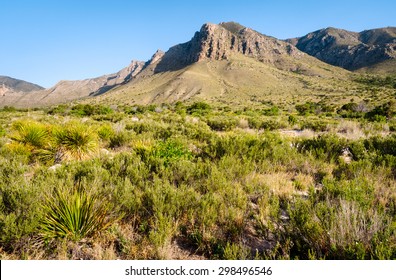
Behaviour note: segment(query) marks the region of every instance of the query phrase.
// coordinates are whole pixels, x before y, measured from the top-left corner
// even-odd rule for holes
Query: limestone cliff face
[[[359,33],[333,28],[322,29],[308,34],[304,37],[287,40],[292,43],[299,49],[325,62],[333,65],[342,67],[349,70],[356,70],[365,67],[369,67],[388,60],[392,60],[396,59],[396,27],[390,27],[364,31]]]
[[[198,33],[197,31],[193,38],[188,42],[174,46],[167,51],[156,68],[155,72],[161,72],[181,69],[187,65],[207,59],[212,60],[220,60],[227,59],[234,53],[239,53],[256,59],[262,62],[269,63],[275,65],[277,64],[288,56],[296,58],[303,55],[297,48],[288,43],[262,34],[233,22],[226,22],[228,23],[212,24],[208,23],[203,25]]]

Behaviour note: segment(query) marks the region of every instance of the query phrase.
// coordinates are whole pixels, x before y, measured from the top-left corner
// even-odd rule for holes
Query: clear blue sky
[[[379,0],[373,1],[359,0],[314,0],[289,1],[261,0],[204,0],[198,1],[106,0],[0,0],[0,75],[5,75],[50,87],[60,80],[71,80],[88,78],[116,72],[129,64],[131,59],[147,61],[157,49],[167,50],[173,45],[188,41],[201,26],[205,22],[219,23],[225,21],[236,21],[262,33],[282,39],[301,36],[309,32],[330,26],[355,31],[396,25],[396,0]]]

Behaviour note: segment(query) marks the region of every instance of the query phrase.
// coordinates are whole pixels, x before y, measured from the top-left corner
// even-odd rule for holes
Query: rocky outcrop
[[[392,60],[396,59],[396,27],[389,27],[364,31],[359,33],[333,28],[322,29],[308,34],[300,38],[289,39],[288,42],[293,44],[299,49],[325,62],[333,65],[342,67],[349,70],[357,70],[361,68],[368,67],[381,63],[388,60]]]
[[[203,25],[198,33],[197,31],[193,38],[188,42],[174,46],[167,51],[157,66],[155,72],[173,71],[181,69],[193,63],[201,61],[205,59],[216,60],[228,59],[231,54],[239,53],[254,58],[260,61],[274,65],[279,64],[287,56],[295,58],[304,55],[291,44],[262,34],[233,22],[226,22],[228,23],[212,24],[208,23]]]

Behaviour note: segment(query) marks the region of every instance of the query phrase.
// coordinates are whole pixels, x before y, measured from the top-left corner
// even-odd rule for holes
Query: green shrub
[[[113,149],[116,148],[118,148],[124,146],[130,142],[132,138],[132,137],[131,133],[125,131],[121,131],[121,132],[114,133],[114,134],[110,136],[109,141],[109,147]]]
[[[213,130],[218,131],[229,131],[233,129],[237,126],[238,122],[237,118],[222,116],[215,116],[217,117],[212,117],[206,120],[209,127]]]
[[[62,115],[66,114],[66,113],[69,108],[69,106],[65,105],[59,105],[48,109],[47,112],[50,115],[56,115],[54,114]]]
[[[109,125],[103,124],[98,128],[97,133],[100,138],[100,139],[108,141],[114,134],[115,133],[113,128]]]
[[[298,146],[299,151],[304,152],[310,152],[316,157],[320,159],[325,159],[329,161],[336,161],[341,154],[343,149],[347,147],[346,140],[338,137],[334,135],[324,135],[311,139],[304,139],[299,142]]]
[[[110,107],[101,105],[100,105],[79,104],[72,107],[70,113],[77,116],[85,116],[100,115],[104,115],[112,113],[113,111]]]
[[[304,104],[300,104],[295,106],[296,109],[300,115],[306,115],[313,114],[318,107],[319,106],[315,103],[311,102],[307,102]]]
[[[272,106],[271,108],[267,109],[266,108],[263,112],[263,115],[268,116],[275,116],[279,115],[280,111],[280,109],[276,106]]]
[[[389,102],[376,107],[371,111],[370,111],[365,114],[365,118],[371,121],[382,122],[386,122],[386,120],[391,118],[396,115],[396,110],[395,103],[393,102]]]
[[[196,102],[191,105],[187,107],[187,113],[189,114],[204,115],[208,114],[211,110],[211,106],[208,104],[204,102]]]
[[[317,121],[311,120],[313,121],[306,121],[301,125],[301,129],[310,129],[316,132],[320,131],[322,132],[327,130],[328,125],[325,121],[319,120],[315,120]]]
[[[298,120],[295,116],[291,115],[288,116],[288,121],[291,126],[292,124],[292,126],[297,124]]]

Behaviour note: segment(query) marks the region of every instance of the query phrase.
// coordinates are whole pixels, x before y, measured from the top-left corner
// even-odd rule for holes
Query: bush
[[[79,104],[72,107],[70,113],[77,116],[85,116],[100,115],[104,115],[112,113],[113,111],[110,107],[101,105],[100,105]]]
[[[312,139],[305,139],[300,141],[298,145],[299,151],[304,152],[308,152],[313,153],[314,156],[321,159],[325,159],[329,161],[336,161],[341,154],[343,149],[347,147],[346,140],[338,137],[334,135],[323,135]]]
[[[130,133],[128,132],[124,132],[124,131],[122,132],[117,132],[110,136],[109,140],[109,147],[112,148],[112,149],[121,147],[127,144],[132,138]]]
[[[319,106],[315,103],[311,102],[307,102],[304,104],[300,104],[295,106],[296,109],[300,115],[304,115],[305,116],[311,114],[313,114],[318,107]]]
[[[389,102],[376,107],[371,111],[365,114],[365,118],[371,121],[384,122],[389,119],[396,115],[396,110],[395,103],[391,102]]]
[[[211,110],[211,106],[208,104],[204,102],[196,102],[191,105],[187,107],[187,113],[189,114],[204,115],[208,114]]]
[[[212,117],[206,120],[209,127],[213,130],[218,131],[229,131],[233,129],[237,126],[238,122],[237,118],[222,116],[215,116],[217,117]]]
[[[274,106],[270,108],[263,111],[263,115],[268,116],[275,116],[279,115],[280,111],[280,109],[276,106]]]
[[[363,116],[364,116],[365,105],[363,104],[352,103],[354,102],[350,103],[348,103],[343,105],[340,109],[336,110],[338,111],[336,112],[344,118],[359,118]]]

